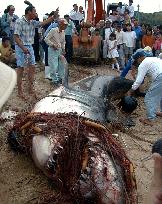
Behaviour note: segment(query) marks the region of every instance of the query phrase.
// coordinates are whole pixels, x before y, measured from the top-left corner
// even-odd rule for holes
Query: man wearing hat
[[[134,91],[138,89],[138,88],[142,83],[146,75],[148,75],[151,77],[152,81],[152,82],[145,96],[145,97],[144,101],[146,106],[146,118],[141,118],[140,121],[141,122],[144,124],[150,125],[152,126],[153,125],[153,121],[156,117],[157,116],[162,116],[162,60],[158,59],[160,58],[152,57],[146,57],[146,54],[144,50],[138,50],[133,56],[134,61],[139,64],[137,76],[135,81],[133,84],[131,89],[128,93],[128,95],[131,95]],[[157,110],[160,103],[160,112],[157,112]]]
[[[50,76],[54,85],[59,85],[57,84],[61,83],[63,76],[63,69],[61,61],[62,55],[65,54],[65,34],[64,30],[66,29],[68,24],[67,20],[63,18],[64,19],[59,19],[58,23],[58,27],[51,29],[45,38],[45,41],[49,47],[48,48],[48,61],[50,69]]]

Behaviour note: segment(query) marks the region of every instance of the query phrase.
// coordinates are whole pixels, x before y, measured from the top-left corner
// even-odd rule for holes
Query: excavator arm
[[[97,23],[101,20],[103,20],[103,13],[104,9],[103,8],[103,4],[102,0],[96,0],[96,10],[95,23]]]
[[[95,23],[97,23],[101,20],[103,19],[103,3],[102,1],[104,0],[85,0],[88,2],[87,15],[87,20],[90,22],[94,22],[95,19]]]
[[[87,15],[87,21],[92,22],[94,21],[94,17],[95,13],[94,8],[94,0],[85,0],[88,2]]]

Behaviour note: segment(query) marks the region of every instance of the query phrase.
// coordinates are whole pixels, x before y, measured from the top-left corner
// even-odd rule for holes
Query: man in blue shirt
[[[141,26],[139,26],[138,20],[134,19],[134,20],[133,24],[134,22],[133,30],[135,31],[137,39],[136,37],[136,43],[135,50],[139,49],[140,47],[141,49],[141,45],[142,37],[143,35]]]
[[[76,33],[77,35],[77,32],[74,24],[72,20],[70,20],[70,18],[68,14],[63,16],[65,17],[64,18],[67,20],[68,24],[67,28],[65,30],[65,42],[66,40],[65,49],[65,53],[66,51],[65,57],[68,63],[71,63],[71,61],[73,53],[73,46],[72,37],[73,33]]]
[[[49,32],[52,28],[54,28],[58,27],[58,23],[57,22],[53,22],[53,23],[49,25],[49,26],[45,32],[44,35],[45,38]]]

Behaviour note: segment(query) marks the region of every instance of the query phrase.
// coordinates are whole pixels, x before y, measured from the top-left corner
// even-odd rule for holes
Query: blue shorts
[[[26,56],[21,48],[17,45],[15,45],[15,51],[17,63],[17,67],[27,67],[25,66],[26,60]],[[25,45],[25,47],[29,50],[30,54],[29,57],[30,55],[30,62],[29,60],[28,65],[35,65],[35,60],[34,51],[32,45]]]

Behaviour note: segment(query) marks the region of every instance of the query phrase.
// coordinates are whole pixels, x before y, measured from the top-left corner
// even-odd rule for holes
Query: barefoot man
[[[25,10],[25,15],[21,18],[16,21],[15,26],[14,36],[15,38],[15,50],[17,62],[17,80],[18,92],[18,96],[22,98],[25,98],[22,87],[22,80],[24,69],[25,67],[27,70],[28,78],[28,82],[29,94],[31,94],[35,96],[34,87],[33,82],[34,84],[35,66],[35,60],[34,53],[32,45],[34,42],[35,28],[41,26],[43,26],[53,21],[56,16],[55,15],[42,22],[41,22],[34,20],[37,16],[36,10],[34,6],[33,5],[29,5]],[[58,10],[57,9],[56,14],[57,15],[58,14]]]
[[[146,118],[141,118],[140,121],[144,124],[153,126],[153,121],[155,120],[156,116],[162,116],[162,60],[156,57],[146,57],[145,52],[143,51],[138,51],[140,52],[136,52],[133,56],[133,59],[139,64],[137,76],[135,81],[131,89],[128,93],[128,95],[130,95],[140,86],[144,79],[146,75],[149,75],[151,77],[152,81],[152,82],[145,96],[144,103],[145,101],[146,109]],[[160,105],[160,112],[157,112],[157,110]]]

